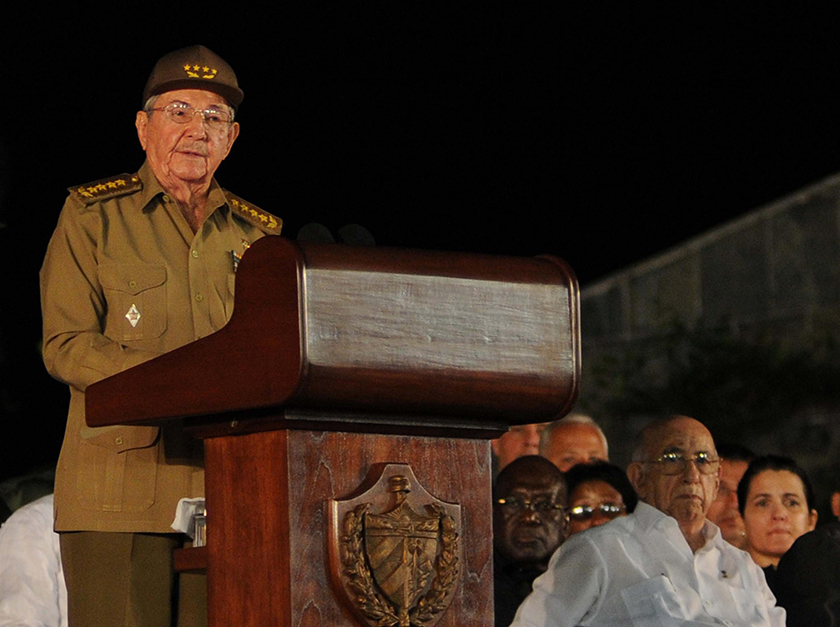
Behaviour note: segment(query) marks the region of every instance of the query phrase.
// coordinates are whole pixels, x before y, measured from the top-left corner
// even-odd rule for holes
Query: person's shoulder
[[[13,529],[21,529],[36,534],[38,529],[52,529],[53,525],[53,507],[54,505],[53,494],[48,494],[17,509],[5,522],[0,528],[0,532],[5,533],[11,533]]]
[[[130,174],[124,173],[68,188],[70,199],[76,206],[83,208],[115,198],[137,193],[143,189],[143,183],[139,174]]]
[[[267,234],[274,235],[280,235],[283,223],[282,219],[239,197],[228,190],[223,189],[226,200],[232,212],[241,219]]]
[[[793,571],[798,571],[803,567],[809,569],[808,572],[815,572],[816,566],[828,561],[836,561],[840,555],[840,522],[831,522],[799,537],[782,557],[778,566],[780,572],[786,572],[794,565]]]
[[[636,522],[632,515],[615,519],[605,524],[582,531],[569,537],[562,546],[571,543],[573,548],[576,545],[592,545],[605,548],[611,545],[618,544],[623,544],[635,538],[634,530],[636,526]]]

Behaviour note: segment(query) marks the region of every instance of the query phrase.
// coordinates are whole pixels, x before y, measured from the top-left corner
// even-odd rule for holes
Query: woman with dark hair
[[[579,464],[569,469],[566,474],[569,498],[570,535],[592,527],[601,525],[613,519],[633,512],[638,502],[638,498],[624,471],[617,467],[606,462],[599,461],[593,463]]]
[[[780,560],[798,537],[814,529],[817,521],[817,514],[813,489],[805,471],[791,458],[773,455],[765,455],[752,460],[738,486],[739,509],[745,523],[747,550],[753,559],[764,571],[769,585],[773,590],[775,578],[775,570]]]

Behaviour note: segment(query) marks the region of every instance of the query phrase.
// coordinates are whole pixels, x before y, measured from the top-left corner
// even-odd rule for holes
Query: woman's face
[[[589,528],[601,525],[613,519],[627,514],[621,494],[607,482],[600,480],[593,480],[582,483],[576,487],[569,499],[570,515],[570,534],[574,534]]]
[[[814,529],[817,518],[817,511],[808,509],[802,480],[794,473],[786,470],[764,470],[752,478],[744,509],[744,517],[748,550],[756,563],[761,567],[776,566],[781,557],[799,536]]]

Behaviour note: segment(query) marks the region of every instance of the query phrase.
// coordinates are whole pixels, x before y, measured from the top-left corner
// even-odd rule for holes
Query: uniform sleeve
[[[545,574],[535,580],[532,593],[528,596],[518,610],[511,627],[573,627],[582,623],[585,618],[597,611],[603,599],[603,592],[606,588],[606,563],[599,549],[585,538],[579,535],[570,539],[559,548],[552,558]]]
[[[52,377],[84,391],[88,385],[155,357],[155,353],[129,348],[106,337],[102,332],[107,307],[98,273],[97,250],[102,231],[99,213],[81,205],[71,197],[65,204],[55,231],[50,241],[40,275],[43,324],[43,354],[46,367]]]
[[[19,510],[0,529],[0,627],[23,626],[41,627],[66,625],[66,592],[60,561],[57,536],[52,528],[52,498],[44,498]]]

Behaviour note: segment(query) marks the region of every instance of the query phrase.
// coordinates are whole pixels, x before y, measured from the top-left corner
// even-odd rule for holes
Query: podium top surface
[[[87,423],[92,426],[115,424],[152,424],[175,418],[256,412],[266,416],[281,410],[413,417],[415,425],[442,417],[496,426],[546,421],[568,412],[576,399],[579,384],[580,356],[578,287],[573,272],[562,260],[550,257],[525,258],[293,242],[276,236],[258,240],[244,255],[236,276],[235,310],[228,324],[218,332],[87,388]]]

